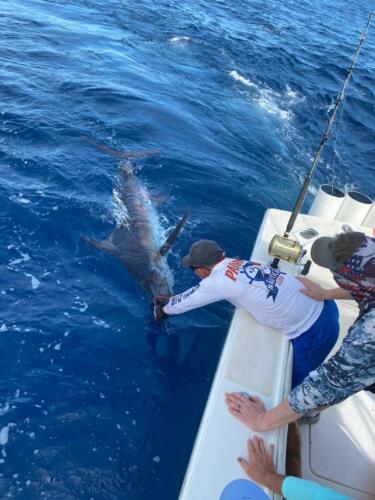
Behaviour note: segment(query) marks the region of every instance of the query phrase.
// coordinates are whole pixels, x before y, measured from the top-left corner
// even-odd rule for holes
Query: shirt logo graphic
[[[245,263],[240,272],[242,274],[248,278],[249,284],[253,284],[253,282],[262,282],[268,291],[267,299],[271,297],[275,303],[275,301],[279,291],[279,286],[283,283],[285,274],[278,270],[270,267],[264,267],[250,262]]]

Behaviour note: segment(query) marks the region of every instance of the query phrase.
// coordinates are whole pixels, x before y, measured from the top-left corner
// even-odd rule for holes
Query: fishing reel
[[[296,263],[300,261],[303,256],[306,252],[298,241],[292,240],[285,237],[279,235],[275,235],[272,239],[269,245],[268,252],[270,256],[290,263]]]
[[[310,269],[311,261],[309,260],[303,265],[301,261],[306,252],[298,241],[290,239],[286,237],[278,235],[275,235],[272,239],[269,245],[268,251],[269,255],[275,259],[284,261],[288,263],[298,264],[296,265],[304,266],[301,272],[302,275],[307,275]]]

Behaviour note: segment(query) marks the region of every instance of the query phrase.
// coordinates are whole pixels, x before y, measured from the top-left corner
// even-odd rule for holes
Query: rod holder
[[[314,216],[334,220],[340,208],[345,197],[345,193],[340,189],[331,185],[327,184],[322,184],[319,188],[310,209],[308,213]]]
[[[367,196],[359,192],[355,191],[348,191],[342,204],[336,215],[335,220],[341,221],[349,224],[361,226],[363,221],[367,214],[371,205],[372,205],[372,200]]]
[[[374,201],[363,221],[361,225],[365,227],[374,228],[375,228],[375,201]]]

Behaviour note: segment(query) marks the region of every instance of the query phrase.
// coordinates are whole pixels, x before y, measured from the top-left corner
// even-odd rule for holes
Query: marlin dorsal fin
[[[179,221],[174,229],[160,248],[158,253],[162,256],[165,256],[168,252],[185,224],[189,216],[191,211],[190,212],[190,208]]]

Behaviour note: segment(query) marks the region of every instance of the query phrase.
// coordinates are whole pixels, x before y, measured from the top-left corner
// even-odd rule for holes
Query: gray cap
[[[182,263],[184,267],[203,267],[212,265],[219,261],[225,254],[225,253],[221,248],[215,241],[211,240],[201,240],[192,244],[190,248],[189,253],[182,259]]]
[[[362,244],[366,237],[364,233],[356,232],[349,232],[340,234],[335,237],[322,237],[317,239],[313,244],[311,250],[311,257],[314,263],[318,265],[329,269],[334,272],[338,272],[348,258],[352,256]]]

